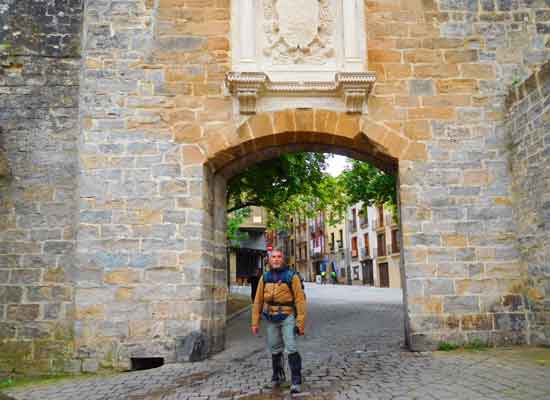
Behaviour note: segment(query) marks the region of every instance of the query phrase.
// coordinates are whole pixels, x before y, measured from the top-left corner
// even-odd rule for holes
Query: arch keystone
[[[296,129],[295,118],[293,110],[289,109],[284,109],[286,110],[278,111],[274,112],[273,116],[275,132],[277,133],[288,132],[294,132]]]
[[[314,114],[313,109],[296,109],[295,113],[296,123],[296,131],[303,131],[314,132]]]

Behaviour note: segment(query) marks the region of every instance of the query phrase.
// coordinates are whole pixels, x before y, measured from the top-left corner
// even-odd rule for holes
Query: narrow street
[[[305,381],[304,392],[298,398],[311,399],[513,399],[550,399],[550,364],[538,364],[530,360],[513,358],[511,350],[468,352],[463,351],[428,353],[412,353],[403,348],[403,315],[400,290],[342,286],[321,286],[306,284],[306,291],[309,307],[309,315],[305,338],[300,339],[300,348],[303,356]],[[205,362],[181,365],[168,365],[152,370],[127,373],[108,378],[82,380],[38,389],[7,393],[17,399],[58,400],[71,399],[188,400],[243,399],[254,400],[289,397],[288,395],[274,396],[266,386],[270,377],[270,360],[264,349],[264,332],[257,339],[249,333],[250,312],[246,312],[230,322],[228,331],[227,350]]]

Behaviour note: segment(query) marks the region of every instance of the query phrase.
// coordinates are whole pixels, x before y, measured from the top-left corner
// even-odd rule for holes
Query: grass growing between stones
[[[451,342],[440,342],[437,349],[439,351],[452,351],[457,349],[460,347],[456,344]]]
[[[477,348],[475,346],[465,347],[461,347],[451,343],[452,350],[442,350],[439,355],[448,354],[449,356],[458,355],[465,357],[479,357],[502,360],[502,362],[515,364],[518,363],[534,364],[543,367],[550,368],[550,347],[519,346],[507,347],[490,347],[485,346]],[[445,344],[442,348],[448,348]]]
[[[0,390],[8,389],[12,389],[32,385],[38,385],[56,383],[63,380],[68,380],[72,378],[74,379],[76,375],[54,375],[56,376],[38,377],[27,377],[23,376],[21,377],[7,378],[0,380]]]
[[[450,351],[458,350],[481,351],[485,351],[490,347],[486,343],[478,339],[474,339],[474,340],[461,346],[458,344],[451,342],[440,342],[438,346],[438,351]]]
[[[26,388],[32,386],[40,386],[88,379],[95,378],[104,378],[120,374],[120,372],[112,370],[114,371],[107,371],[99,373],[64,374],[41,376],[28,376],[20,375],[22,376],[4,377],[0,378],[0,391],[9,389],[9,390],[22,388]],[[1,396],[0,400],[2,400]]]

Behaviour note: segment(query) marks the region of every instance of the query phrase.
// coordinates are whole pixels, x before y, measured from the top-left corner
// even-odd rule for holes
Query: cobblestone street
[[[301,350],[304,359],[305,393],[298,397],[308,399],[506,399],[550,399],[550,368],[547,364],[513,358],[511,350],[469,352],[463,351],[427,353],[412,353],[403,349],[403,317],[400,290],[357,287],[308,285],[306,289],[309,305],[309,318],[305,338],[300,340]],[[121,374],[110,378],[90,379],[23,391],[13,391],[7,394],[17,399],[63,400],[67,399],[98,400],[102,399],[155,400],[267,399],[274,398],[285,398],[286,394],[274,395],[265,386],[270,377],[270,360],[264,349],[265,335],[255,339],[249,332],[249,311],[230,322],[228,333],[227,350],[205,362],[185,365],[166,365],[158,369]]]

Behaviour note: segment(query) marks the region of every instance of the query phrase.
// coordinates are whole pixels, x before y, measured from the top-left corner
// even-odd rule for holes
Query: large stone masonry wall
[[[210,353],[223,348],[223,332],[225,313],[225,265],[215,270],[212,244],[212,210],[201,150],[196,144],[213,121],[230,119],[230,101],[221,97],[224,75],[228,68],[228,51],[229,3],[225,1],[106,1],[91,0],[87,2],[83,44],[84,66],[81,85],[81,106],[82,122],[78,251],[79,271],[75,292],[77,355],[88,358],[89,367],[110,366],[128,368],[131,357],[163,357],[167,363],[176,361],[176,339],[198,332],[208,335]]]
[[[514,216],[510,148],[507,141],[505,97],[512,83],[524,80],[549,58],[549,5],[544,0],[366,0],[368,67],[378,77],[363,120],[321,110],[293,110],[248,118],[233,114],[233,99],[224,93],[224,74],[230,70],[230,0],[86,0],[82,31],[79,1],[5,1],[0,12],[9,29],[0,33],[10,46],[2,60],[2,142],[11,176],[3,179],[0,213],[0,327],[2,368],[81,369],[92,372],[102,366],[129,367],[131,357],[164,357],[167,362],[176,361],[176,342],[196,331],[208,335],[210,353],[222,349],[225,323],[224,179],[212,173],[210,159],[222,164],[238,156],[251,156],[260,146],[276,145],[275,135],[296,142],[295,132],[320,131],[310,137],[312,147],[329,143],[339,134],[354,139],[361,130],[372,147],[399,160],[406,307],[412,349],[433,348],[440,340],[467,341],[477,337],[495,344],[528,342],[527,332],[532,310],[548,301],[546,291],[535,306],[524,294],[529,277],[528,263],[522,262]],[[531,275],[540,293],[545,283]],[[76,76],[81,65],[80,86]]]
[[[550,62],[546,62],[542,68],[521,84],[514,87],[509,94],[509,115],[506,126],[511,146],[511,166],[513,174],[513,191],[515,210],[515,221],[523,261],[526,265],[528,276],[527,283],[522,292],[527,307],[530,312],[529,318],[530,328],[530,341],[534,344],[550,345],[550,159]]]
[[[0,6],[0,161],[4,158],[6,170],[0,171],[0,370],[19,372],[23,370],[52,371],[73,368],[64,361],[73,354],[73,291],[70,274],[74,261],[76,179],[78,172],[77,144],[78,132],[78,93],[80,60],[79,54],[82,5],[80,0],[53,0],[47,1],[4,1]]]
[[[529,76],[534,69],[550,57],[547,32],[548,6],[545,2],[523,1],[442,1],[367,1],[368,68],[377,72],[378,83],[369,102],[369,117],[414,139],[423,153],[416,161],[400,161],[400,188],[406,283],[407,316],[410,322],[410,344],[413,349],[433,348],[440,341],[464,342],[476,338],[493,344],[528,342],[526,310],[521,293],[526,273],[522,267],[514,224],[510,185],[509,154],[502,125],[505,114],[504,99],[512,82]]]

